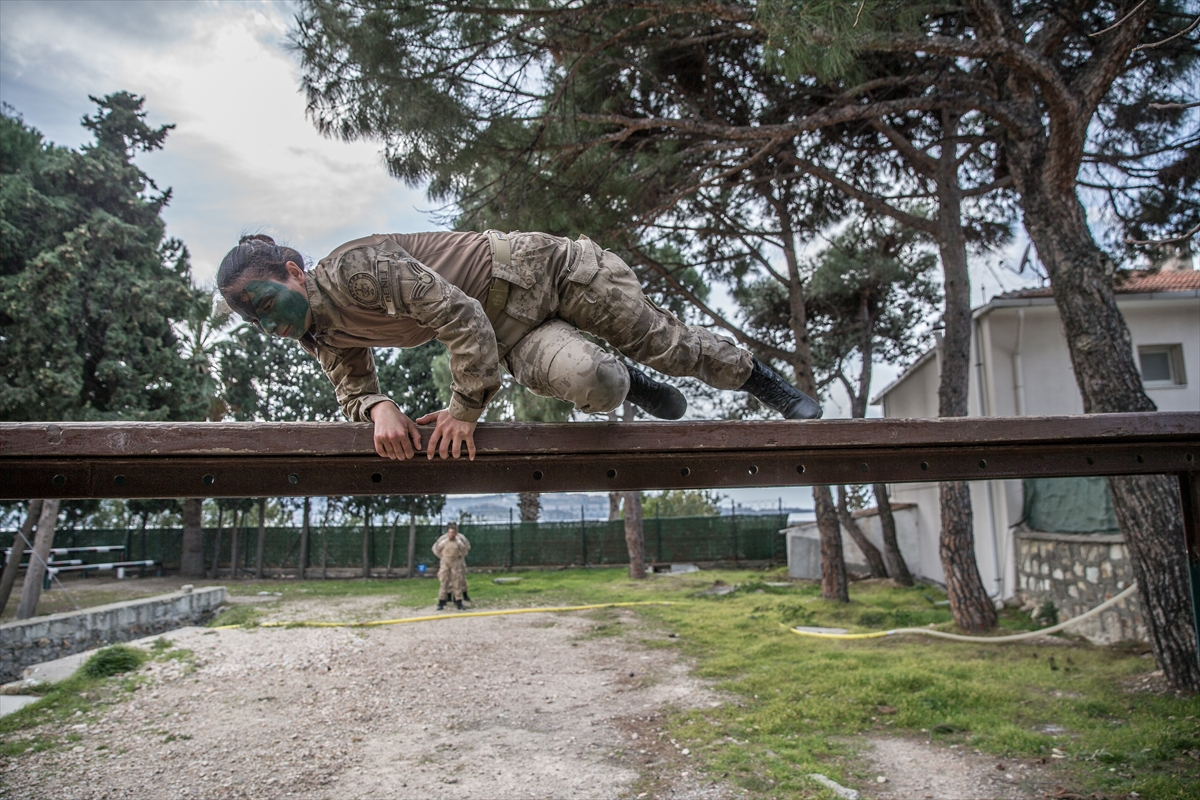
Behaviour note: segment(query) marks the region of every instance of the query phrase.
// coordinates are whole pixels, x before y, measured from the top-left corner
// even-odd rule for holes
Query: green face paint
[[[243,289],[257,315],[260,325],[269,335],[299,339],[305,334],[310,306],[307,296],[285,284],[274,280],[255,280],[247,283]]]

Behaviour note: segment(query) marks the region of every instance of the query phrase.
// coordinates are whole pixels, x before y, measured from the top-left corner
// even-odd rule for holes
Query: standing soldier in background
[[[470,600],[467,587],[465,559],[470,549],[470,544],[466,537],[459,534],[456,522],[447,524],[447,532],[436,541],[431,551],[440,561],[438,576],[440,586],[437,606],[437,610],[443,610],[447,600],[452,598],[457,609],[463,610],[463,600]]]

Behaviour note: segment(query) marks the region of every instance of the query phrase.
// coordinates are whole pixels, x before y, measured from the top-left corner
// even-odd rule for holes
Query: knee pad
[[[582,403],[577,403],[580,410],[589,413],[601,413],[614,410],[619,407],[624,400],[629,390],[629,374],[624,365],[614,358],[607,358],[597,363]]]

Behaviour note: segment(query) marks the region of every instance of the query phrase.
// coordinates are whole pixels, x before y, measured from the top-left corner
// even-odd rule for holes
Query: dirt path
[[[0,762],[0,798],[452,798],[614,798],[674,800],[735,800],[745,793],[698,771],[691,756],[662,732],[671,711],[727,702],[691,674],[675,648],[645,646],[664,636],[627,609],[599,612],[471,618],[373,628],[184,629],[167,635],[176,647],[194,651],[194,664],[156,661],[143,671],[147,685],[113,706],[26,733],[64,742],[62,746]],[[1007,761],[910,738],[866,736],[851,769],[864,799],[911,800],[1029,799],[1041,797],[1048,786],[1047,768],[1033,762]],[[278,621],[379,619],[421,615],[433,610],[401,607],[387,597],[324,598],[319,603],[252,596],[237,599],[260,605],[267,619]]]
[[[2,776],[0,794],[31,798],[189,798],[200,797],[311,798],[509,798],[542,797],[603,798],[638,795],[647,780],[673,797],[724,800],[738,793],[695,776],[687,757],[661,739],[645,741],[670,710],[720,702],[690,674],[673,649],[639,647],[635,639],[654,637],[632,613],[610,612],[604,618],[575,614],[475,618],[367,629],[311,628],[208,631],[190,628],[168,635],[176,646],[194,650],[199,667],[189,675],[177,664],[153,664],[150,684],[96,718],[83,715],[61,732],[78,738],[77,743],[11,760]],[[307,610],[286,604],[271,615],[285,618],[308,617]],[[322,613],[362,612],[352,604]],[[599,635],[632,628],[632,635]],[[642,739],[631,739],[635,724]]]
[[[954,746],[945,746],[907,738],[873,737],[861,754],[869,772],[863,796],[879,800],[1030,800],[1043,797],[1049,787],[1045,767],[1033,760],[993,758]]]

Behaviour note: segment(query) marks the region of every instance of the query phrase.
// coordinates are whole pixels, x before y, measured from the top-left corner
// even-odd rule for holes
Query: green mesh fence
[[[590,521],[462,525],[460,530],[471,542],[469,566],[498,568],[585,565],[618,565],[628,563],[623,521]],[[643,527],[647,562],[782,562],[785,558],[782,536],[778,532],[786,525],[786,516],[768,515],[745,517],[698,517],[646,518]],[[362,568],[365,541],[372,570],[386,569],[391,549],[393,570],[406,568],[409,526],[403,521],[395,527],[376,525],[365,531],[362,526],[310,528],[308,567],[319,568],[323,560],[328,568]],[[178,568],[181,555],[182,528],[136,529],[59,529],[55,535],[54,547],[124,545],[124,554],[83,554],[84,560],[95,563],[124,560],[154,559],[168,568]],[[266,527],[264,542],[264,563],[267,569],[294,569],[300,564],[300,527]],[[211,568],[217,547],[219,568],[228,570],[233,547],[233,529],[204,529],[205,565]],[[258,529],[253,525],[237,529],[238,562],[243,569],[253,569],[257,561]],[[433,569],[437,563],[430,549],[442,531],[437,525],[417,525],[416,562]],[[10,546],[14,533],[0,531],[0,546]]]

